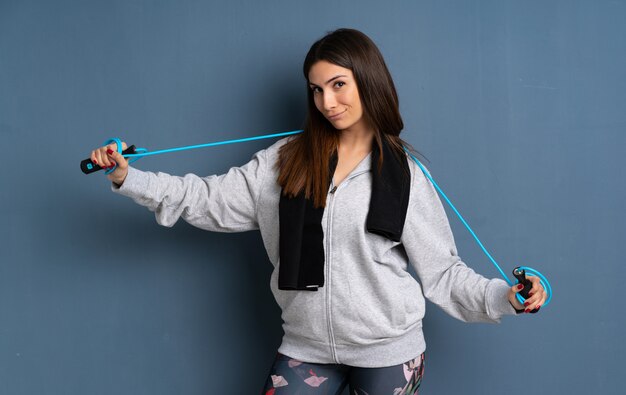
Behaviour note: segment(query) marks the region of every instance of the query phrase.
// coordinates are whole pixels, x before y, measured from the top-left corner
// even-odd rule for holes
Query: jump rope
[[[552,298],[552,291],[551,286],[546,277],[536,270],[530,267],[524,266],[518,266],[513,270],[513,274],[517,282],[513,283],[507,276],[492,256],[487,250],[466,221],[447,196],[416,157],[404,146],[405,151],[418,166],[451,208],[472,236],[484,253],[501,274],[504,279],[511,287],[516,284],[523,284],[524,288],[515,295],[518,301],[523,304],[532,288],[532,284],[525,276],[526,274],[538,277],[548,296],[542,307],[548,306]],[[285,132],[232,140],[228,140],[217,142],[166,149],[154,151],[149,151],[144,148],[138,148],[133,145],[129,146],[126,150],[122,150],[122,141],[118,138],[113,138],[106,141],[104,145],[115,143],[117,147],[117,151],[132,163],[143,157],[187,150],[230,144],[281,137],[298,134],[304,130],[294,130],[296,131]],[[80,166],[83,173],[88,174],[98,171],[102,169],[99,165],[95,164],[89,159],[86,159],[81,162]],[[105,174],[109,174],[114,171],[117,165],[105,171]],[[530,312],[535,314],[538,310],[534,309]]]

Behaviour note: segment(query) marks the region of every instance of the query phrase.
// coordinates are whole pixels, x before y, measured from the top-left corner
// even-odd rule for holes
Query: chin
[[[341,131],[342,130],[344,130],[350,128],[353,124],[346,122],[338,121],[340,122],[333,122],[329,121],[334,128]]]

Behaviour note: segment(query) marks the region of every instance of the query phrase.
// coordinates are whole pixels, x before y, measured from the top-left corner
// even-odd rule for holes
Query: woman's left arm
[[[525,308],[515,298],[515,293],[520,291],[517,286],[510,287],[503,279],[487,279],[467,266],[458,255],[454,240],[445,211],[434,187],[414,163],[410,161],[412,172],[412,179],[409,206],[402,237],[402,242],[410,261],[418,276],[426,297],[453,317],[469,322],[499,322],[502,316],[515,314],[517,309]],[[528,277],[533,283],[533,295],[528,300],[529,304],[528,308],[533,308],[545,301],[545,293],[536,278]]]

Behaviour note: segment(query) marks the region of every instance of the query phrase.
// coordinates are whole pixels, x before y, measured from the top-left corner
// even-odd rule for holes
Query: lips
[[[335,120],[339,118],[340,118],[340,116],[344,114],[347,110],[344,110],[343,112],[336,114],[331,115],[327,115],[327,118],[330,120]]]

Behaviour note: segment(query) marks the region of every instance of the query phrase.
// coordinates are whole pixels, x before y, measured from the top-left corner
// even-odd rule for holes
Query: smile
[[[330,120],[334,120],[338,118],[348,110],[344,110],[343,112],[336,114],[332,115],[328,115],[327,118]]]

